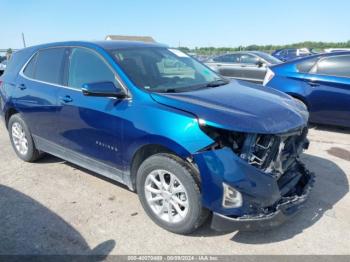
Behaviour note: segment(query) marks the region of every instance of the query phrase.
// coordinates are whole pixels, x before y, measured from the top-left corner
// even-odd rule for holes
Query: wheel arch
[[[7,109],[5,113],[5,123],[7,130],[8,128],[9,119],[10,119],[12,115],[19,113],[14,107],[11,107]]]
[[[141,145],[135,150],[131,157],[129,161],[129,168],[130,180],[133,189],[136,189],[136,180],[137,172],[141,164],[148,158],[153,155],[161,153],[165,153],[173,155],[178,157],[187,162],[186,158],[191,157],[191,153],[186,151],[185,149],[178,145],[177,146],[171,145],[173,146],[165,145],[162,143],[150,143]]]
[[[294,98],[299,100],[303,102],[307,107],[309,109],[310,106],[308,102],[305,98],[306,97],[304,97],[299,94],[291,92],[287,92],[287,94]]]

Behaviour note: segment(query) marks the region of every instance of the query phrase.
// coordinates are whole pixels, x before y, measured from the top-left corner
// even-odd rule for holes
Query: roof
[[[344,55],[350,55],[350,51],[340,51],[338,52],[324,53],[314,54],[306,56],[300,57],[301,58],[291,60],[283,63],[284,64],[291,64],[301,62],[305,60],[307,60],[313,58],[317,58],[337,56]]]
[[[258,55],[264,53],[262,54],[266,54],[268,55],[270,54],[262,51],[252,51],[246,50],[248,51],[235,51],[222,54],[218,55],[219,56],[225,55],[236,54],[248,54],[246,53],[254,54]]]
[[[97,45],[103,48],[108,50],[113,49],[136,48],[134,47],[164,47],[167,45],[160,44],[155,42],[153,43],[149,42],[131,41],[120,41],[122,40],[117,41],[113,40],[114,41],[106,40],[104,41],[100,41],[90,42]]]
[[[167,46],[162,44],[156,43],[150,43],[135,41],[108,41],[104,40],[106,41],[91,41],[93,42],[85,41],[75,41],[57,42],[38,45],[25,48],[18,51],[19,52],[26,50],[28,51],[31,50],[35,50],[53,47],[68,46],[66,47],[73,46],[78,46],[94,48],[98,47],[102,48],[106,50],[121,49],[133,48],[142,47],[165,47]]]
[[[156,42],[152,37],[148,36],[135,36],[117,35],[107,35],[105,39],[106,40],[119,40],[136,41],[147,42],[154,43]]]

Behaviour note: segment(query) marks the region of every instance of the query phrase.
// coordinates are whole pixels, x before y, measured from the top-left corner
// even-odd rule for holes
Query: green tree
[[[350,48],[350,40],[345,42],[326,42],[306,41],[302,42],[283,45],[270,45],[272,44],[264,45],[253,45],[233,47],[196,47],[192,49],[185,47],[180,47],[186,50],[186,52],[192,52],[196,53],[200,55],[213,55],[226,53],[235,51],[254,50],[259,50],[267,52],[271,52],[278,49],[291,48],[309,48],[313,49],[320,50],[327,48]]]

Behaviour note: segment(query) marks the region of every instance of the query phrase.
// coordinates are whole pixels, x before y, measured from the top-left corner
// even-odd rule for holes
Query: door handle
[[[316,82],[312,81],[308,81],[307,84],[313,87],[314,87],[321,85]]]
[[[25,84],[21,84],[17,86],[20,90],[25,90],[27,88]]]
[[[60,98],[60,100],[64,103],[69,103],[73,101],[73,99],[68,95],[65,96]]]

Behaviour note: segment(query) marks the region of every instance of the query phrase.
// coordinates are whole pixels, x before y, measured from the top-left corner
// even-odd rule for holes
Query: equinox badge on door
[[[104,143],[100,141],[96,141],[96,145],[99,145],[97,146],[101,147],[114,151],[118,152],[116,151],[118,151],[117,147]]]

